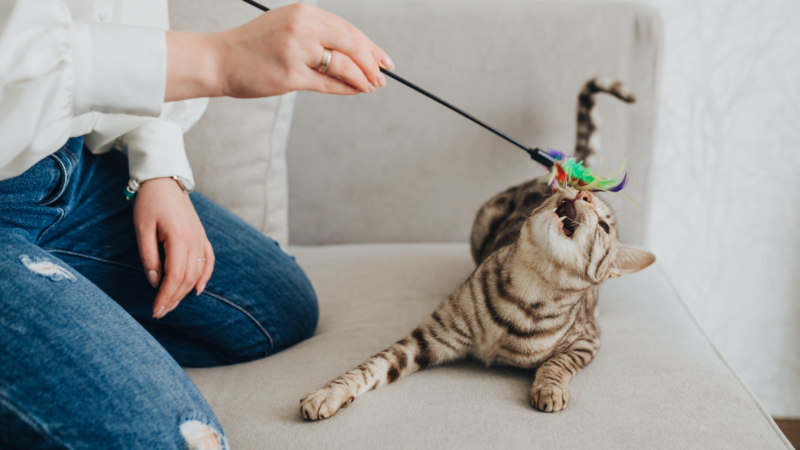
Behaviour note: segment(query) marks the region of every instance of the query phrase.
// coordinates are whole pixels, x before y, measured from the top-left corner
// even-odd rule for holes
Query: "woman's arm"
[[[312,6],[299,3],[272,10],[239,27],[218,33],[206,34],[167,31],[167,82],[165,100],[170,101],[199,97],[229,96],[239,98],[251,98],[278,95],[297,90],[306,90],[345,95],[373,92],[377,86],[385,86],[385,79],[378,68],[394,69],[391,59],[356,28],[337,16]],[[327,74],[317,72],[325,48],[333,50]]]
[[[63,145],[70,135],[72,118],[91,111],[157,117],[165,102],[200,97],[225,96],[251,98],[277,95],[301,89],[347,95],[373,91],[386,82],[378,67],[394,68],[390,58],[354,27],[334,15],[300,3],[275,9],[237,28],[212,34],[184,33],[151,28],[73,23],[68,8],[59,0],[0,0],[0,142],[0,180],[19,175]],[[162,282],[154,306],[154,316],[163,318],[192,288],[201,293],[213,270],[213,252],[189,199],[171,178],[156,178],[143,184],[138,196],[134,217],[145,272],[154,286]],[[326,75],[317,71],[325,48],[333,51]],[[158,246],[163,243],[166,258],[162,267]]]
[[[152,28],[73,23],[69,10],[61,0],[0,0],[0,142],[0,180],[17,176],[62,146],[70,136],[72,118],[90,111],[157,117],[164,102],[199,97],[226,96],[245,98],[272,96],[296,90],[308,90],[339,94],[374,92],[376,86],[385,86],[385,80],[377,67],[394,68],[391,60],[356,28],[334,15],[304,4],[296,4],[272,10],[237,28],[212,34],[199,34],[169,31]],[[327,76],[316,71],[325,48],[333,50]]]
[[[151,28],[73,23],[69,10],[61,0],[0,0],[0,143],[0,180],[17,176],[64,145],[71,134],[72,118],[91,111],[158,117],[162,107],[166,81],[166,46],[163,29]]]

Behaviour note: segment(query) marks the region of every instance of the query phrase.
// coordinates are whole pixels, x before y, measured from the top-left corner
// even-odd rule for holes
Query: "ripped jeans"
[[[318,306],[314,290],[300,267],[271,240],[219,206],[197,193],[190,196],[216,254],[215,270],[202,295],[189,294],[176,309],[160,320],[153,319],[151,308],[157,292],[147,281],[139,258],[132,211],[123,194],[128,179],[127,158],[118,151],[96,156],[83,149],[82,138],[77,138],[18,177],[0,182],[0,448],[75,449],[173,449],[200,448],[228,448],[220,422],[180,366],[205,367],[238,363],[266,357],[311,336],[317,324]]]

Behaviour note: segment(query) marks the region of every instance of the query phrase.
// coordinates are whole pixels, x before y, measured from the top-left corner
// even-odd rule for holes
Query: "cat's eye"
[[[605,232],[607,235],[609,232],[609,226],[606,222],[602,221],[599,221],[598,224]]]

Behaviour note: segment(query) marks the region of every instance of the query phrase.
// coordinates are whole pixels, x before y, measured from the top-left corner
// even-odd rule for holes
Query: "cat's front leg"
[[[582,339],[575,342],[566,351],[554,355],[543,363],[537,370],[536,375],[530,394],[530,400],[533,407],[543,412],[557,412],[567,407],[570,399],[569,388],[569,382],[579,370],[589,363],[594,357],[599,347],[599,339]]]
[[[462,331],[454,322],[444,321],[440,315],[449,311],[446,303],[427,318],[409,335],[350,371],[330,382],[318,390],[309,394],[301,400],[301,413],[305,419],[318,420],[330,417],[342,407],[348,406],[358,396],[374,388],[388,384],[428,366],[454,360],[465,356],[472,343],[471,333]]]

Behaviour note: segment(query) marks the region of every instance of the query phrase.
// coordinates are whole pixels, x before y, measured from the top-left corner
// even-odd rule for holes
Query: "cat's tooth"
[[[559,217],[559,220],[563,221],[566,217],[567,216],[561,216],[563,217]]]

